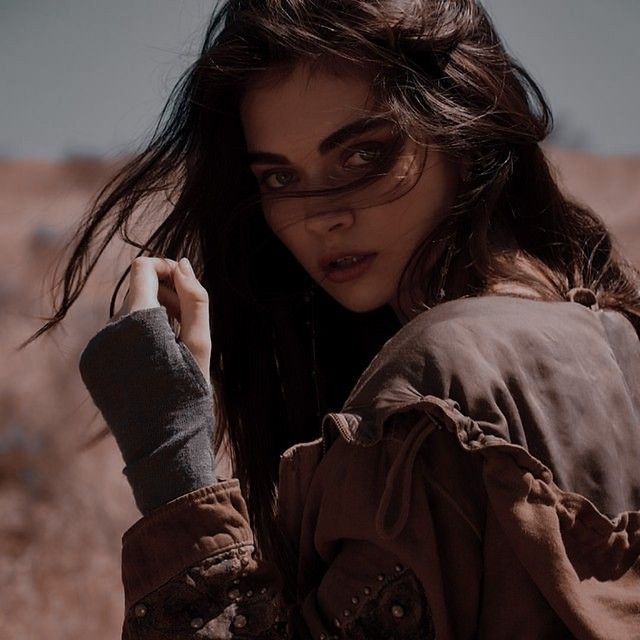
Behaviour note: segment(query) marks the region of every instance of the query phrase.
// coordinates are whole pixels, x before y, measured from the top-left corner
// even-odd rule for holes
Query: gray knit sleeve
[[[136,504],[144,516],[160,505],[196,489],[215,483],[215,467],[212,442],[214,426],[212,390],[188,348],[177,338],[170,325],[166,309],[160,306],[131,312],[109,323],[90,340],[80,356],[79,367],[82,380],[113,434],[120,449],[126,466],[123,471],[132,488]]]

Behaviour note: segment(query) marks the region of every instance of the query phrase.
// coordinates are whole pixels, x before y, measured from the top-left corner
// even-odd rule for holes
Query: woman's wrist
[[[215,468],[212,445],[214,422],[212,391],[188,349],[176,337],[169,323],[166,308],[159,306],[132,312],[107,325],[90,340],[80,357],[79,369],[84,383],[116,439],[126,465],[123,471],[131,484],[138,507],[144,513],[173,498],[215,481]]]
[[[123,472],[131,487],[136,505],[144,516],[158,507],[182,495],[216,482],[214,454],[208,431],[202,427],[202,414],[198,415],[195,409],[192,414],[186,413],[182,418],[192,426],[188,431],[182,428],[176,430],[175,436],[170,438],[156,450],[124,468]]]

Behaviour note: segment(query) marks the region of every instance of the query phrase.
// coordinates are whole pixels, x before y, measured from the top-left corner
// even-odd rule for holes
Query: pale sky
[[[135,149],[147,137],[175,80],[194,58],[213,0],[0,0],[0,156],[60,158],[72,154],[114,154]],[[558,122],[558,141],[602,153],[640,153],[640,0],[485,0],[505,42],[540,83],[549,98]]]

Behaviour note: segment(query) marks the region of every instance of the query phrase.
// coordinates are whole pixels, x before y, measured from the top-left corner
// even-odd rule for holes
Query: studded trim
[[[255,559],[253,545],[247,545],[206,558],[185,570],[161,587],[130,607],[123,625],[123,640],[157,640],[170,638],[174,640],[228,638],[254,638],[264,640],[283,640],[289,638],[286,607],[282,601],[279,574],[272,565]]]

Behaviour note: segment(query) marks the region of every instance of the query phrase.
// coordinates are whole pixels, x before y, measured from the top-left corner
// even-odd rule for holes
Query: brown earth
[[[80,379],[77,366],[79,355],[91,336],[105,324],[113,285],[135,253],[117,244],[103,257],[84,291],[61,326],[20,352],[15,347],[37,329],[50,310],[51,272],[56,259],[67,246],[73,230],[91,197],[113,169],[113,163],[78,159],[58,164],[22,161],[0,161],[0,249],[4,266],[0,279],[0,520],[0,639],[46,638],[50,640],[105,640],[119,637],[123,606],[119,561],[121,534],[139,517],[123,475],[120,454],[111,438],[85,451],[81,447],[103,426]],[[640,265],[640,157],[602,157],[553,149],[548,152],[566,190],[591,207],[609,223],[627,254]]]
[[[623,252],[636,266],[640,266],[640,155],[628,156],[596,156],[584,153],[555,149],[547,149],[547,156],[557,171],[559,182],[574,199],[590,207],[610,226]]]

